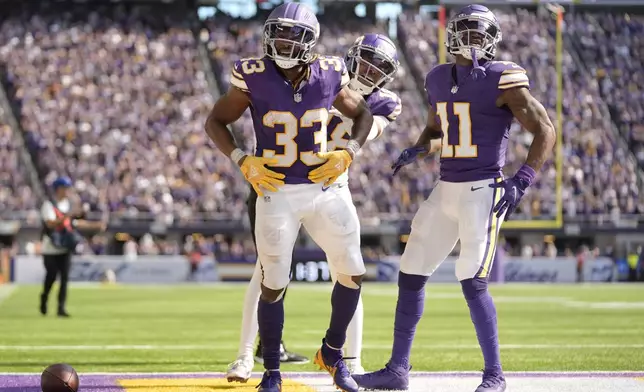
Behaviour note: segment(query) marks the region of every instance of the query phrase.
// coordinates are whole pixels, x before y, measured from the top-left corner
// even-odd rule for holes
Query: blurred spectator
[[[558,252],[556,247],[553,242],[549,242],[546,246],[545,255],[547,258],[554,259],[558,256]]]
[[[136,259],[138,255],[138,245],[134,239],[130,237],[131,238],[128,238],[123,247],[123,253],[125,257],[126,260],[131,261],[136,260]]]
[[[522,247],[521,253],[521,257],[524,258],[528,259],[532,258],[534,254],[534,250],[532,246],[527,244]]]
[[[10,126],[4,120],[3,110],[0,107],[0,217],[8,218],[11,216],[19,216],[19,213],[36,212],[38,201],[33,193],[28,180],[26,172],[21,162],[16,138]]]

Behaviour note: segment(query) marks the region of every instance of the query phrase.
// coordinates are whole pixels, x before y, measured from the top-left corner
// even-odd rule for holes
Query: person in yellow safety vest
[[[642,246],[638,246],[636,252],[636,257],[633,257],[634,261],[628,260],[629,265],[630,269],[635,271],[635,281],[644,281],[644,252]]]
[[[639,258],[639,257],[638,253],[641,253],[641,248],[640,250],[639,248],[640,252],[636,253],[629,253],[627,257],[627,262],[629,266],[629,276],[628,280],[631,281],[636,281],[637,279],[637,269]]]

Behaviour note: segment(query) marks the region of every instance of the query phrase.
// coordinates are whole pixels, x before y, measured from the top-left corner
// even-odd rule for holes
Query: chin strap
[[[478,62],[478,60],[476,56],[476,49],[472,48],[470,49],[471,53],[471,57],[473,62],[473,66],[474,66],[471,72],[472,77],[475,81],[484,79],[486,77],[486,73],[484,67],[480,66]]]

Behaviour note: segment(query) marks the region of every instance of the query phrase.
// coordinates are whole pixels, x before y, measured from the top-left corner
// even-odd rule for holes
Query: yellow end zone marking
[[[246,384],[234,383],[229,383],[226,379],[212,378],[153,378],[151,379],[126,379],[118,381],[121,386],[125,388],[126,392],[166,392],[170,391],[187,392],[204,392],[223,391],[246,392],[253,392],[257,390],[256,387],[260,382],[260,378],[250,378]],[[283,389],[292,392],[316,392],[313,388],[296,381],[285,379],[283,382]]]

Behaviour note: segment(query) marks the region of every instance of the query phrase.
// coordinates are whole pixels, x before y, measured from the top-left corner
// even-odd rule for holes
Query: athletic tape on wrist
[[[236,148],[230,155],[230,159],[234,162],[239,166],[240,163],[239,163],[241,159],[247,155],[247,154],[240,149],[238,148]]]
[[[346,148],[349,152],[353,159],[356,156],[361,147],[359,143],[358,142],[354,140],[350,140],[347,144]]]

